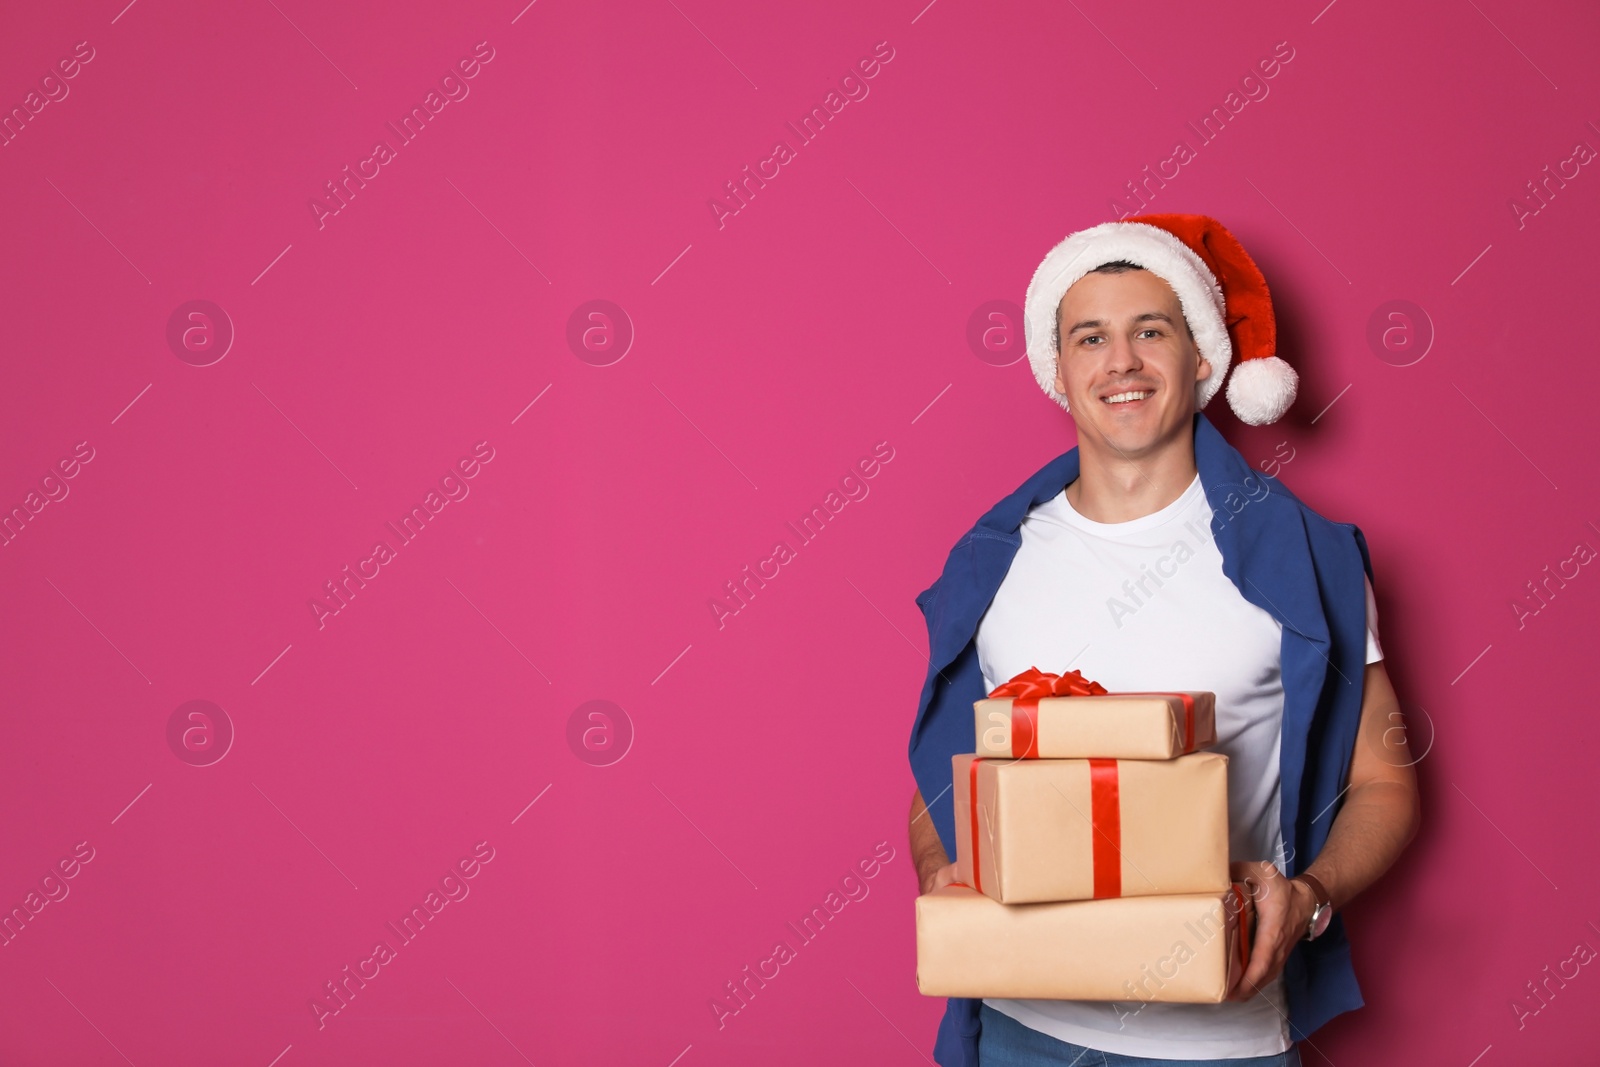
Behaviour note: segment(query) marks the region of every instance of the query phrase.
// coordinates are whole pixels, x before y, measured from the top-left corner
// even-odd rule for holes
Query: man
[[[1068,237],[1048,255],[1030,283],[1025,311],[1030,360],[1041,388],[1074,416],[1079,442],[988,512],[953,548],[940,579],[916,598],[929,620],[930,666],[909,748],[918,785],[909,817],[912,850],[924,894],[955,880],[950,756],[975,749],[971,703],[1029,666],[1056,673],[1076,669],[1111,690],[1209,690],[1216,693],[1217,750],[1228,755],[1232,876],[1250,886],[1258,920],[1249,965],[1221,1005],[951,998],[934,1053],[945,1067],[1056,1063],[1089,1067],[1165,1063],[1297,1066],[1299,1042],[1336,1014],[1362,1006],[1339,911],[1390,867],[1415,834],[1420,810],[1401,715],[1381,657],[1365,540],[1355,526],[1327,521],[1249,465],[1200,412],[1239,355],[1227,392],[1235,413],[1252,425],[1276,421],[1293,401],[1298,378],[1275,353],[1275,329],[1265,281],[1231,233],[1204,215],[1158,215],[1095,226]]]

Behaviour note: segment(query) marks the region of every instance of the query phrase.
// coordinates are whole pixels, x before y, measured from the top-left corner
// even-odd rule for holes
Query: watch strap
[[[1303,872],[1295,876],[1299,880],[1304,881],[1313,892],[1314,898],[1319,906],[1331,906],[1331,897],[1326,888],[1315,876]]]

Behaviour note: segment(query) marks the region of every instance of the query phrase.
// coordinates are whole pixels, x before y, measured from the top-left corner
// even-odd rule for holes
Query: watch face
[[[1313,939],[1323,934],[1331,921],[1332,909],[1327,905],[1320,905],[1313,914],[1310,935]]]

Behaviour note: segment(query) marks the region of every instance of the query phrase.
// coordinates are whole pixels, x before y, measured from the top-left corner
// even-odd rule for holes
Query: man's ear
[[[1196,381],[1202,381],[1208,379],[1211,375],[1212,371],[1212,367],[1209,361],[1201,355],[1198,359]]]
[[[1054,387],[1057,393],[1064,396],[1066,393],[1066,388],[1061,369],[1060,356],[1058,352],[1056,359],[1056,374],[1054,383]]]

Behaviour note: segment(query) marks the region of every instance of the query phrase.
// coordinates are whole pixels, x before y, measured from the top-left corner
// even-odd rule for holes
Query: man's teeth
[[[1153,394],[1153,391],[1139,391],[1135,392],[1124,392],[1103,398],[1105,403],[1114,404],[1147,398]]]

